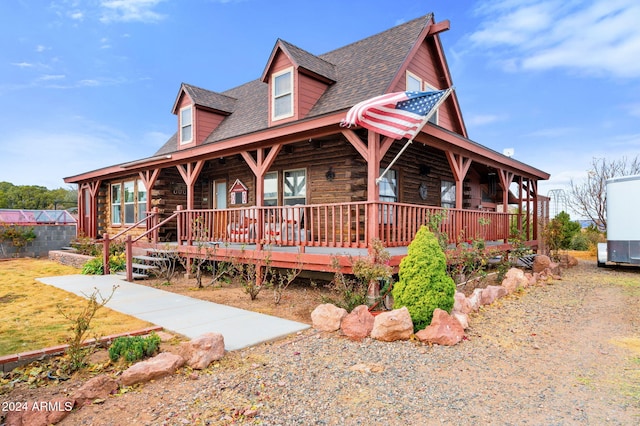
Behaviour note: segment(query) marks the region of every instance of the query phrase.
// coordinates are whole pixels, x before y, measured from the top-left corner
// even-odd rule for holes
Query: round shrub
[[[578,251],[585,251],[589,250],[589,247],[591,243],[588,236],[584,232],[579,232],[572,237],[571,242],[571,249]]]
[[[429,231],[426,226],[422,226],[415,236],[408,248],[408,255],[402,259],[399,269],[399,281],[394,286],[392,293],[394,300],[394,308],[400,308],[406,306],[411,316],[415,331],[423,329],[431,323],[434,310],[439,308],[451,313],[454,302],[454,296],[456,289],[454,281],[447,275],[445,255],[433,233]]]

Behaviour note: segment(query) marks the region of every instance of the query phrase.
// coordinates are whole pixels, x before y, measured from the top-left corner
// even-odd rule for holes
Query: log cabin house
[[[391,265],[397,267],[418,228],[433,214],[443,214],[442,228],[452,244],[479,238],[504,246],[515,228],[532,248],[538,247],[542,220],[546,218],[544,197],[538,196],[537,181],[549,179],[549,174],[469,140],[455,91],[442,105],[378,184],[376,180],[398,154],[407,140],[398,141],[361,128],[346,128],[339,126],[350,107],[363,100],[391,92],[448,88],[453,85],[439,34],[449,29],[449,21],[436,22],[432,13],[357,42],[317,56],[283,40],[277,40],[260,78],[220,93],[182,83],[171,110],[176,116],[176,132],[153,156],[65,178],[65,182],[79,184],[79,232],[95,238],[131,235],[134,246],[177,242],[177,249],[185,256],[197,256],[199,242],[213,243],[215,257],[242,256],[249,262],[264,262],[266,251],[273,266],[288,267],[301,262],[306,270],[331,271],[331,259],[338,255],[345,272],[349,272],[349,256],[366,254],[373,240],[379,238],[392,255]]]

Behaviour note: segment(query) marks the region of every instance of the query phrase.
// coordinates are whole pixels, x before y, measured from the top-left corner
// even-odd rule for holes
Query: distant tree
[[[44,186],[28,185],[17,186],[7,182],[0,182],[0,208],[11,209],[64,209],[76,206],[77,200],[77,194],[76,190],[59,188],[60,189],[50,190]]]
[[[571,180],[571,205],[574,212],[581,216],[589,218],[603,230],[606,231],[607,224],[606,209],[606,180],[611,178],[636,174],[640,174],[640,158],[637,156],[630,161],[625,157],[618,160],[608,160],[604,158],[593,158],[590,171],[588,170],[587,180],[581,183],[577,183]]]

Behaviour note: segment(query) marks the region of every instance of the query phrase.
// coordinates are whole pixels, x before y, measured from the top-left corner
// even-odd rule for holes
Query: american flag
[[[423,92],[414,91],[390,93],[372,98],[361,102],[352,107],[347,114],[345,119],[340,123],[344,127],[361,126],[386,136],[396,139],[406,138],[411,140],[422,128],[430,116],[430,112],[435,111],[444,100],[452,89]]]

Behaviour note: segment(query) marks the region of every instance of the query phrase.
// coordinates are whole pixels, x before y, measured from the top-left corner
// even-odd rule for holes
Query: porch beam
[[[501,168],[497,170],[500,179],[501,185],[503,188],[503,203],[504,213],[508,213],[508,200],[509,188],[512,182],[513,182],[514,174],[513,172]]]
[[[195,183],[204,165],[205,160],[199,160],[194,163],[190,162],[186,163],[186,169],[184,164],[180,164],[176,165],[177,168],[187,186],[187,209],[190,210],[194,208],[194,202],[195,198],[194,193],[194,189]]]
[[[462,155],[449,151],[445,151],[453,175],[456,182],[456,209],[463,209],[463,183],[472,161],[471,157],[465,157]]]
[[[368,163],[369,160],[370,151],[368,148],[356,134],[353,130],[344,129],[341,131],[344,136]],[[368,133],[371,134],[371,132]]]
[[[159,175],[160,169],[157,169],[141,171],[140,170],[139,175],[147,191],[146,209],[149,213],[152,208],[152,201],[151,192]]]

